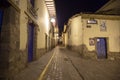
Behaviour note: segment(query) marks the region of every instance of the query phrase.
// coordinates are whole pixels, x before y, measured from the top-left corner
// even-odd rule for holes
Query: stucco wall
[[[83,14],[81,15],[76,15],[69,19],[68,26],[69,26],[67,30],[66,34],[68,34],[67,39],[68,39],[67,44],[70,49],[76,51],[80,53],[82,53],[82,55],[89,56],[96,58],[97,58],[97,53],[96,55],[97,49],[96,51],[97,46],[96,41],[97,43],[97,38],[106,38],[107,42],[107,55],[109,56],[113,56],[111,57],[115,56],[115,57],[119,55],[120,51],[120,18],[119,16],[103,15],[101,15]],[[97,21],[97,24],[88,24],[87,21],[91,19],[91,18]],[[93,39],[94,40],[94,44],[90,45],[90,39]],[[103,26],[107,27],[105,28],[107,29],[103,29]],[[119,53],[117,54],[112,54],[110,53]]]
[[[36,58],[38,58],[44,53],[45,53],[46,44],[45,35],[47,34],[49,37],[49,33],[50,25],[49,16],[46,5],[44,0],[35,0],[35,4],[34,8],[36,11],[37,16],[36,20],[35,17],[31,15],[27,9],[27,0],[21,0],[20,2],[20,6],[19,4],[21,12],[20,15],[20,50],[25,51],[23,50],[27,50],[28,46],[28,26],[29,20],[34,21],[32,22],[36,25],[35,26],[33,26],[37,28],[33,31],[35,32],[34,37],[34,53]],[[47,42],[49,42],[48,39]],[[49,46],[48,44],[47,47]]]
[[[120,52],[120,44],[119,46],[120,40],[119,38],[120,34],[120,20],[108,20],[100,19],[96,19],[98,22],[98,24],[87,24],[87,19],[83,19],[84,34],[83,32],[84,36],[84,40],[83,40],[85,45],[86,45],[89,51],[91,51],[95,50],[95,46],[90,46],[89,43],[89,38],[101,37],[105,37],[108,38],[108,50],[111,52]],[[106,29],[107,27],[106,31],[100,31],[100,29],[101,21],[105,21],[106,23]],[[92,27],[91,28],[87,28],[86,26],[88,25]]]
[[[69,37],[71,41],[68,43],[73,46],[78,46],[82,44],[82,37],[81,39],[82,35],[82,28],[81,17],[76,17],[78,18],[73,18],[71,22],[69,28],[70,26],[69,33],[70,37]]]
[[[108,36],[109,34],[109,48],[110,52],[120,52],[120,19],[119,21],[115,20],[114,22],[114,20],[110,20],[109,22],[108,20],[108,25],[107,25],[109,30],[108,34],[109,32]]]
[[[68,42],[68,33],[66,33],[65,36],[65,46],[67,46]]]
[[[39,32],[38,30],[37,39],[37,46],[38,50],[40,48],[45,48],[45,32],[48,36],[49,34],[48,33],[50,28],[49,17],[49,16],[46,5],[45,4],[44,0],[36,0],[35,2],[36,6],[35,4],[35,9],[38,9],[37,12],[38,17],[37,18],[36,23],[37,21]],[[25,0],[23,0],[21,1],[20,2],[21,15],[20,20],[20,49],[25,49],[27,44],[27,35],[28,35],[27,31],[28,21],[28,17],[25,13],[26,10],[27,12],[27,1]]]
[[[38,20],[37,21],[39,26],[40,32],[39,30],[38,35],[37,38],[38,36],[37,44],[37,48],[45,48],[45,32],[48,36],[48,32],[50,28],[49,17],[46,5],[45,6],[45,1],[43,0],[37,0],[36,3],[36,7],[40,9],[37,11],[38,16]]]
[[[87,20],[89,19],[84,19],[83,22],[83,26],[82,24],[83,28],[83,35],[84,33],[83,41],[83,45],[84,43],[89,51],[95,50],[95,46],[89,46],[89,38],[93,38],[98,36],[97,35],[101,32],[100,31],[98,24],[90,24],[88,25],[92,27],[91,28],[87,28],[88,24],[87,26]]]
[[[67,46],[68,42],[68,33],[63,34],[65,35],[64,38],[65,36],[64,42],[65,40],[65,48]]]
[[[27,30],[28,22],[28,18],[24,11],[28,10],[27,9],[27,0],[20,0],[20,7],[21,11],[20,16],[20,50],[25,50],[27,45],[27,34],[28,36]]]
[[[82,39],[83,35],[82,28],[81,17],[81,16],[77,17],[71,18],[68,25],[69,25],[69,28],[67,30],[68,36],[67,40],[68,38],[68,44],[67,42],[68,46],[67,44],[68,48],[69,48],[74,51],[76,51],[80,53],[82,53],[82,49],[83,43],[82,45],[83,41],[83,37]]]

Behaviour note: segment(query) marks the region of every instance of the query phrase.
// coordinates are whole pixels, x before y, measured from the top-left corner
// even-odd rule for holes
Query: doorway
[[[33,49],[34,45],[33,47],[34,43],[33,45],[34,41],[34,24],[33,23],[29,23],[28,26],[28,62],[34,61],[33,60]]]
[[[1,32],[3,20],[3,10],[0,9],[0,49],[1,47]]]
[[[0,34],[1,32],[3,19],[3,10],[0,9]]]
[[[96,45],[97,49],[97,58],[99,59],[103,59],[107,58],[107,42],[106,38],[97,38],[97,47]]]

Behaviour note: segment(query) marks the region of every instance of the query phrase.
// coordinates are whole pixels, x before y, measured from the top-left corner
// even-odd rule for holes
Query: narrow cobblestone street
[[[119,67],[120,69],[120,64],[119,60],[99,60],[87,59],[80,57],[80,55],[79,54],[68,50],[63,47],[59,47],[59,46],[57,47],[51,51],[47,53],[43,56],[37,61],[30,63],[26,69],[20,73],[16,75],[15,74],[14,80],[119,80],[120,78],[120,72]],[[45,66],[47,65],[48,67]],[[42,79],[41,77],[42,74]],[[49,66],[48,64],[49,62]]]
[[[49,67],[48,70],[45,75],[43,80],[82,80],[78,73],[74,67],[71,63],[71,62],[67,56],[66,54],[65,56],[64,52],[63,54],[59,48],[57,48],[54,54],[55,54]]]
[[[0,0],[0,80],[120,80],[120,0],[63,0]]]

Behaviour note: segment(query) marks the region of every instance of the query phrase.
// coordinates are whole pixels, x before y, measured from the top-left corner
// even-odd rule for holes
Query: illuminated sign
[[[91,19],[87,21],[87,24],[97,24],[97,20]]]

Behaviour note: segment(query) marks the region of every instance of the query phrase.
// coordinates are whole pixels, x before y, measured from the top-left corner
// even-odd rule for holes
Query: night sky
[[[56,12],[57,16],[57,20],[60,33],[62,32],[64,24],[66,24],[69,18],[78,13],[83,12],[93,12],[93,13],[103,6],[103,5],[109,1],[110,0],[55,0]]]

